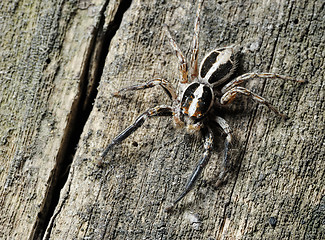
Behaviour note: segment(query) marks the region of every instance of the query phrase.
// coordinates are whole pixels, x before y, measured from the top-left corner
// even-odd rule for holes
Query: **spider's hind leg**
[[[237,77],[233,80],[225,85],[222,89],[222,93],[224,93],[238,85],[242,83],[246,82],[255,78],[270,79],[276,79],[276,78],[288,81],[290,81],[302,83],[307,82],[307,81],[300,79],[296,79],[291,77],[278,74],[274,73],[257,73],[251,72],[253,73],[247,73]]]
[[[266,106],[271,110],[284,119],[285,119],[289,118],[284,114],[280,113],[272,104],[262,97],[256,94],[245,88],[241,87],[234,87],[224,93],[220,100],[220,103],[223,105],[227,104],[233,101],[237,95],[238,94],[242,94],[250,97],[255,101]]]
[[[114,138],[111,142],[105,149],[101,155],[101,157],[103,160],[108,153],[111,148],[120,143],[133,133],[144,124],[145,120],[149,117],[158,116],[171,116],[173,112],[172,108],[168,106],[157,106],[146,111],[139,116],[133,123]]]
[[[192,46],[192,51],[190,63],[191,71],[191,79],[195,79],[198,75],[198,61],[199,43],[199,39],[200,15],[201,7],[202,9],[203,0],[200,0],[198,4],[197,12],[196,14],[196,18],[194,26],[194,32]]]
[[[180,82],[183,83],[187,83],[188,81],[188,65],[186,59],[184,55],[178,46],[176,42],[171,35],[171,34],[167,26],[168,25],[164,25],[165,31],[171,46],[173,49],[174,50],[179,62],[179,69],[181,73],[182,79]]]

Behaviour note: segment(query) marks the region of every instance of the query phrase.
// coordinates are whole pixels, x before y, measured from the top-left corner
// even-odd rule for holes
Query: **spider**
[[[247,73],[237,77],[230,81],[233,74],[236,68],[236,61],[233,46],[220,48],[213,50],[205,55],[198,69],[198,64],[200,12],[203,4],[203,0],[199,0],[194,27],[194,33],[192,45],[192,50],[189,69],[186,59],[175,41],[171,35],[166,24],[164,27],[168,40],[178,59],[179,69],[181,74],[179,95],[169,81],[161,78],[153,79],[143,84],[134,85],[121,89],[113,94],[119,97],[122,93],[133,90],[140,90],[160,86],[163,88],[172,101],[171,106],[163,105],[154,107],[146,111],[136,118],[134,122],[114,138],[101,155],[102,160],[114,146],[119,144],[143,125],[146,119],[157,116],[172,116],[176,127],[186,127],[189,132],[194,132],[201,131],[204,138],[204,151],[202,156],[188,180],[183,191],[179,196],[171,205],[174,206],[187,195],[193,187],[196,181],[199,177],[211,156],[213,145],[213,134],[210,126],[217,124],[225,134],[223,165],[219,178],[223,178],[227,170],[227,154],[229,145],[232,140],[231,130],[226,120],[219,116],[214,106],[217,105],[225,105],[230,103],[234,100],[236,96],[241,94],[250,97],[257,102],[264,105],[281,117],[286,119],[286,116],[278,111],[274,106],[262,97],[239,85],[254,78],[276,78],[299,82],[306,82],[303,80],[297,80],[293,78],[273,73]]]

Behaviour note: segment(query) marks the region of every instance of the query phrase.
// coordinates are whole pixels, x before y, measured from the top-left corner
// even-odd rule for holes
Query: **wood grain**
[[[169,117],[151,119],[138,131],[108,154],[105,162],[99,165],[98,159],[105,146],[143,111],[158,104],[169,103],[168,98],[160,88],[129,93],[120,98],[111,96],[116,90],[157,77],[167,78],[177,87],[179,76],[177,61],[163,32],[163,24],[167,24],[183,52],[189,57],[196,7],[195,1],[107,1],[93,1],[34,1],[31,5],[25,1],[7,1],[0,4],[2,33],[0,37],[1,58],[0,71],[1,90],[0,101],[0,152],[1,156],[0,179],[0,237],[14,239],[278,239],[324,239],[324,140],[324,14],[324,1],[205,1],[202,13],[199,60],[212,49],[233,44],[241,45],[237,75],[247,72],[274,72],[308,80],[309,84],[299,84],[276,79],[268,80],[257,79],[247,83],[246,87],[270,100],[276,107],[290,117],[286,122],[267,109],[243,97],[220,113],[230,123],[235,140],[230,151],[233,168],[226,183],[215,187],[223,154],[223,137],[216,134],[215,150],[207,167],[195,188],[170,214],[165,209],[180,193],[203,150],[201,135],[189,135],[184,129],[175,129]]]

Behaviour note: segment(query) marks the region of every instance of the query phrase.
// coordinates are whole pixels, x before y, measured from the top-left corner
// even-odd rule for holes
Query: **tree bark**
[[[235,44],[241,47],[237,75],[247,72],[273,72],[307,80],[307,85],[275,79],[254,79],[246,84],[247,88],[265,97],[289,118],[286,122],[263,106],[257,105],[249,98],[241,97],[220,112],[230,125],[235,140],[230,147],[231,170],[225,183],[220,186],[216,184],[222,163],[224,135],[215,133],[215,148],[210,161],[193,190],[170,212],[165,212],[166,207],[181,193],[189,176],[203,153],[202,136],[187,134],[185,129],[175,129],[170,117],[150,118],[139,130],[109,152],[105,162],[99,162],[100,155],[109,142],[141,113],[153,106],[171,103],[160,88],[129,92],[118,98],[112,96],[115,90],[158,77],[169,79],[176,87],[180,77],[176,58],[162,29],[166,23],[188,60],[190,55],[197,2],[193,1],[123,1],[36,1],[29,3],[22,1],[8,1],[1,3],[1,46],[0,147],[1,160],[0,175],[0,237],[11,239],[249,239],[325,239],[324,136],[324,109],[325,5],[322,0],[310,1],[204,1],[201,15],[199,60],[212,49]]]

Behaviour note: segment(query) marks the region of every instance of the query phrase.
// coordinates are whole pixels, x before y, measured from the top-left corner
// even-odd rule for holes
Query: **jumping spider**
[[[135,85],[124,88],[116,92],[115,97],[127,91],[151,88],[159,85],[163,88],[172,101],[172,106],[163,105],[157,106],[148,110],[143,113],[128,127],[117,136],[111,142],[100,156],[103,160],[112,147],[120,143],[143,125],[146,119],[155,116],[173,116],[175,125],[181,127],[185,126],[190,132],[201,130],[205,140],[203,156],[197,164],[195,169],[188,180],[185,189],[173,203],[174,206],[177,203],[191,190],[207,163],[211,155],[213,143],[213,134],[210,126],[217,123],[221,129],[225,134],[225,140],[223,166],[219,177],[222,178],[226,172],[228,147],[232,139],[231,130],[226,120],[219,116],[214,107],[215,104],[221,105],[225,105],[233,101],[237,94],[242,94],[250,97],[257,102],[263,104],[280,116],[286,118],[277,109],[262,97],[239,85],[254,78],[277,78],[299,82],[305,82],[302,80],[298,80],[285,76],[274,73],[247,73],[237,77],[225,85],[233,74],[236,68],[236,61],[233,46],[220,48],[210,51],[204,58],[198,70],[198,54],[199,46],[198,42],[199,32],[200,13],[203,1],[201,0],[198,4],[195,23],[190,64],[190,73],[188,76],[188,65],[186,59],[168,30],[167,26],[164,26],[169,41],[178,59],[181,76],[179,94],[175,91],[173,86],[165,79],[158,78],[151,80],[144,84]]]

